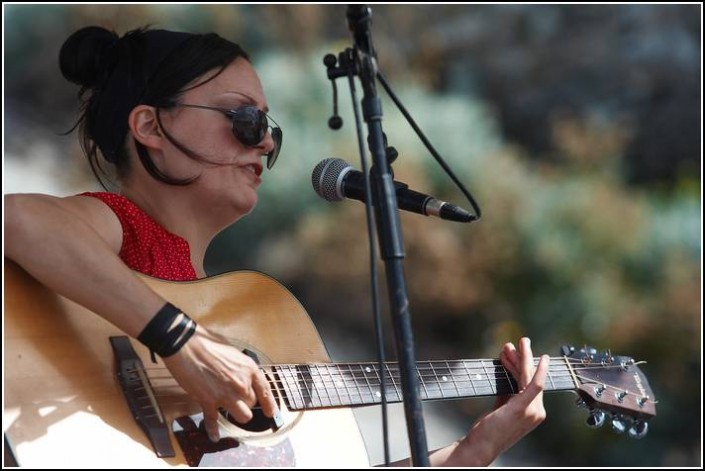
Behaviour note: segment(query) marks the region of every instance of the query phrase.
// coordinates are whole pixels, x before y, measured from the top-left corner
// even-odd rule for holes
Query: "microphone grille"
[[[312,173],[312,184],[316,193],[323,198],[329,201],[340,201],[344,199],[340,186],[341,177],[346,173],[346,169],[352,168],[349,163],[342,159],[336,158],[327,158],[317,164]]]

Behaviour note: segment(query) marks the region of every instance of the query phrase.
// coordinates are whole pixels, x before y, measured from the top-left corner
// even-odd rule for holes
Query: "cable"
[[[393,91],[384,78],[382,73],[378,70],[377,75],[378,79],[387,93],[407,120],[434,158],[464,195],[473,208],[475,214],[473,219],[470,222],[481,219],[481,210],[475,200],[470,193],[459,180],[454,173],[435,149],[398,98]]]

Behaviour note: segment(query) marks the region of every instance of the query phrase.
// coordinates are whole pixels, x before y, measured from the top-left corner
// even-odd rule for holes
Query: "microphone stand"
[[[368,128],[368,144],[372,155],[374,171],[369,172],[381,255],[384,260],[390,304],[393,311],[393,322],[403,395],[403,400],[413,466],[429,466],[428,449],[420,397],[407,292],[402,262],[405,256],[395,187],[390,165],[387,158],[386,145],[381,121],[383,116],[381,102],[376,90],[377,62],[371,39],[370,23],[371,11],[368,6],[355,4],[347,7],[348,26],[353,34],[355,45],[352,55],[341,53],[341,68],[334,68],[334,60],[328,66],[328,76],[332,80],[347,74],[346,65],[350,65],[359,77],[363,90],[362,107],[364,120]],[[352,64],[343,58],[352,58]]]

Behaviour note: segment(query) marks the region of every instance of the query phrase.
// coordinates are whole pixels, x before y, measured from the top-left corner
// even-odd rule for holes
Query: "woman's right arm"
[[[135,339],[166,301],[149,288],[118,256],[122,240],[122,228],[116,216],[106,205],[96,198],[77,196],[63,198],[34,194],[13,194],[4,196],[5,210],[5,257],[12,259],[40,282],[53,291],[78,303],[101,316]],[[251,416],[251,409],[258,400],[266,415],[272,416],[276,408],[265,377],[251,359],[234,348],[218,341],[200,325],[194,336],[175,354],[163,360],[182,387],[201,404],[206,420],[206,429],[212,438],[217,437],[217,407],[226,407],[239,421],[246,422]]]
[[[122,240],[122,229],[118,219],[107,206],[98,199],[80,196],[61,198],[46,195],[28,194],[5,195],[5,257],[12,259],[48,288],[76,302],[97,313],[131,336],[136,337],[149,319],[158,311],[165,301],[140,280],[119,258],[118,254]]]

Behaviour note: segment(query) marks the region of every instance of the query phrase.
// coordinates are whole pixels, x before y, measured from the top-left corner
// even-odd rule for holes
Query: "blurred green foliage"
[[[459,95],[433,96],[412,85],[398,90],[403,100],[464,182],[478,198],[486,216],[469,227],[408,214],[402,215],[406,252],[406,269],[419,358],[496,356],[499,345],[529,334],[536,348],[555,355],[562,344],[589,345],[648,361],[643,368],[657,394],[659,414],[647,439],[637,442],[580,426],[585,416],[564,399],[546,398],[552,418],[519,447],[535,447],[539,462],[548,465],[636,466],[686,464],[696,461],[700,419],[691,409],[699,406],[701,246],[699,195],[686,190],[667,197],[624,185],[615,166],[625,142],[610,127],[586,131],[558,121],[565,129],[555,132],[563,141],[580,141],[564,149],[561,161],[537,163],[527,160],[520,149],[502,143],[496,120],[485,102]],[[308,72],[322,66],[310,59],[294,65],[287,57],[273,56],[266,58],[258,67],[264,77],[288,76],[285,89],[267,88],[285,129],[294,128],[280,164],[263,185],[261,205],[245,226],[235,225],[213,246],[212,259],[216,271],[253,266],[279,277],[301,298],[320,327],[335,332],[356,332],[364,339],[371,339],[367,241],[364,235],[364,205],[355,202],[327,203],[308,191],[310,171],[322,157],[343,157],[359,169],[353,135],[345,143],[340,135],[323,129],[330,101],[318,95],[327,87],[322,73],[313,78]],[[387,102],[384,126],[390,142],[401,152],[395,167],[397,179],[461,204],[460,195]],[[345,134],[353,134],[351,110],[340,111],[346,121]],[[481,407],[455,405],[477,415]],[[316,123],[297,119],[303,116],[319,117]],[[653,445],[663,439],[664,450]]]
[[[506,462],[554,466],[693,466],[701,463],[702,343],[701,191],[699,174],[670,172],[667,185],[633,185],[627,154],[637,134],[639,109],[631,115],[557,109],[543,111],[543,149],[506,137],[505,111],[496,100],[479,92],[482,82],[470,47],[443,73],[447,86],[440,86],[439,62],[460,47],[441,49],[441,38],[472,37],[473,6],[381,6],[374,30],[383,70],[421,127],[482,206],[484,217],[472,225],[459,225],[402,213],[406,259],[405,264],[419,358],[494,357],[503,343],[529,334],[536,353],[557,354],[561,344],[588,345],[647,361],[643,368],[659,401],[649,435],[640,442],[582,426],[585,415],[567,396],[547,396],[548,420],[506,455]],[[276,168],[265,175],[257,211],[219,236],[206,259],[211,273],[243,268],[263,270],[283,281],[302,300],[324,335],[358,336],[369,360],[372,354],[367,245],[363,204],[355,202],[327,203],[313,194],[309,174],[319,160],[335,155],[360,168],[348,87],[340,80],[340,107],[345,126],[337,133],[324,126],[332,110],[331,90],[321,58],[349,46],[342,6],[96,5],[10,5],[5,8],[6,132],[31,126],[69,127],[74,111],[72,89],[60,80],[55,59],[61,39],[80,26],[97,23],[123,31],[146,23],[193,31],[214,30],[245,45],[253,54],[274,117],[284,130],[284,149]],[[390,102],[384,100],[384,130],[401,155],[395,164],[396,179],[446,200],[468,207]],[[557,38],[555,23],[566,17],[599,28],[595,11],[575,5],[566,10],[549,8],[540,21],[527,12],[522,32],[527,38]],[[489,406],[484,400],[448,404],[464,425]],[[513,25],[522,8],[493,10],[482,5],[476,17],[500,19]],[[65,139],[53,143],[75,159],[80,149]],[[14,132],[7,145],[21,158],[22,146]],[[499,27],[497,43],[507,42],[508,32]],[[623,9],[625,22],[639,10]],[[562,54],[560,61],[571,62],[571,54]],[[542,82],[533,76],[527,78],[540,87]],[[444,18],[451,27],[442,34]],[[702,141],[687,144],[699,149]]]

